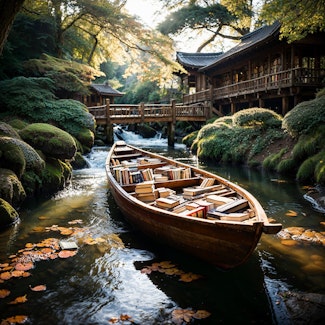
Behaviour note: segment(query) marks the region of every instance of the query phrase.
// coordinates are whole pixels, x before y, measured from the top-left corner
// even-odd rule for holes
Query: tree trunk
[[[16,15],[19,11],[23,4],[25,0],[0,0],[0,55],[1,55],[11,27],[15,18]]]

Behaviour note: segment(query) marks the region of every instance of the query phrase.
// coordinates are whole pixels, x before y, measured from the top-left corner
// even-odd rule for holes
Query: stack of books
[[[158,195],[160,198],[163,197],[168,197],[172,195],[175,195],[176,193],[175,191],[168,188],[162,187],[161,188],[157,188]]]
[[[135,194],[137,198],[138,199],[144,202],[152,202],[156,200],[157,196],[157,192],[152,181],[145,181],[141,183],[140,183],[135,186]]]
[[[165,209],[171,209],[179,205],[180,201],[172,198],[164,197],[162,197],[155,200],[157,207]]]

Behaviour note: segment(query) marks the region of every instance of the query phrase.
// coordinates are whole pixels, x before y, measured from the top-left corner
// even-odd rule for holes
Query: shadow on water
[[[311,262],[318,256],[324,256],[324,248],[302,244],[291,247],[281,244],[281,240],[275,236],[264,236],[250,260],[238,268],[226,272],[167,247],[155,245],[126,223],[114,201],[107,186],[104,165],[108,148],[95,148],[88,158],[90,168],[74,172],[72,185],[47,201],[31,203],[21,214],[21,222],[0,233],[0,263],[10,262],[10,255],[17,254],[29,243],[38,243],[47,238],[65,239],[76,242],[79,247],[76,255],[65,259],[41,260],[36,262],[30,277],[13,278],[0,283],[0,289],[10,290],[10,296],[1,299],[0,310],[1,319],[16,315],[28,315],[28,324],[95,324],[132,324],[120,319],[122,315],[131,317],[133,324],[172,324],[172,312],[176,309],[206,310],[212,314],[209,318],[198,320],[192,320],[192,324],[291,324],[284,308],[278,301],[278,291],[289,289],[324,293],[324,268],[316,268]],[[294,183],[280,183],[271,181],[272,175],[260,174],[240,167],[202,166],[238,183],[253,193],[261,202],[269,216],[283,223],[285,227],[296,225],[317,228],[324,215],[313,210],[309,202],[303,199],[303,191]],[[199,279],[188,282],[180,281],[180,275],[171,275],[155,271],[148,274],[141,272],[146,267],[169,260],[181,272],[201,275]],[[161,146],[147,148],[195,164],[196,160],[181,145],[174,150]],[[52,225],[74,229],[74,234],[67,236],[53,230]],[[15,298],[26,295],[27,302],[15,305],[7,304]],[[33,292],[29,288],[44,283],[48,289],[42,292]],[[298,216],[292,219],[284,215],[288,209],[298,211]]]

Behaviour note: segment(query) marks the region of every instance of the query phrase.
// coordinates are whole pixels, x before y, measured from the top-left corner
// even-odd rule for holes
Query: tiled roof
[[[91,84],[90,87],[92,88],[100,94],[103,95],[119,97],[124,95],[120,92],[112,88],[108,83],[103,83],[105,84]]]
[[[240,43],[232,48],[228,51],[218,56],[218,57],[215,61],[208,64],[200,69],[202,71],[207,70],[216,66],[235,55],[238,55],[244,52],[247,52],[251,50],[255,50],[259,44],[264,43],[271,38],[278,37],[279,33],[280,25],[277,21],[275,23],[269,26],[265,26],[243,36]]]
[[[177,52],[176,55],[177,60],[180,64],[186,68],[187,67],[194,68],[198,68],[196,69],[203,67],[212,63],[222,54],[222,52],[218,53],[203,53],[197,52],[195,53]]]

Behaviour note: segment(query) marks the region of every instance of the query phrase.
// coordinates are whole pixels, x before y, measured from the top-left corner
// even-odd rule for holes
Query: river
[[[87,157],[90,167],[74,172],[71,184],[50,199],[30,202],[20,211],[21,219],[19,223],[0,233],[0,263],[3,267],[15,257],[30,256],[29,250],[33,251],[33,266],[24,277],[20,274],[0,281],[0,295],[7,289],[8,296],[0,299],[0,311],[1,319],[17,316],[26,316],[15,320],[23,321],[27,324],[69,324],[73,325],[84,324],[182,324],[181,320],[187,320],[193,324],[293,324],[283,300],[285,291],[325,294],[325,261],[324,246],[295,238],[291,239],[270,235],[264,235],[249,261],[241,266],[226,272],[166,247],[157,246],[145,239],[125,222],[108,189],[104,167],[108,147],[95,147]],[[307,190],[292,181],[276,179],[275,175],[235,166],[215,166],[200,164],[182,145],[176,144],[175,149],[169,149],[163,139],[144,140],[130,133],[127,138],[130,143],[203,167],[241,185],[257,197],[269,216],[282,223],[284,228],[298,226],[318,232],[324,231],[320,223],[325,217],[324,211],[317,208],[304,196]],[[47,242],[57,243],[61,239],[78,245],[75,256],[63,258],[49,252]],[[164,265],[169,261],[177,271],[171,274],[153,266]],[[315,316],[310,310],[309,321]],[[23,301],[14,299],[24,297]],[[179,274],[189,275],[183,278]]]

